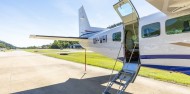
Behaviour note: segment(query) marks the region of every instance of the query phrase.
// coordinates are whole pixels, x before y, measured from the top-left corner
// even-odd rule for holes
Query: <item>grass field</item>
[[[155,79],[163,81],[165,81],[169,82],[183,85],[188,86],[190,86],[190,76],[180,73],[168,71],[161,70],[150,68],[145,67],[141,67],[139,74],[141,76]],[[67,55],[59,55],[59,53],[66,53],[70,51],[68,50],[63,50],[45,49],[36,50],[32,49],[28,49],[24,51],[26,51],[36,53],[43,54],[47,56],[53,57],[66,60],[75,62],[80,63],[84,63],[84,52],[80,52],[70,53]],[[87,64],[90,65],[96,66],[108,69],[112,69],[115,62],[115,60],[111,59],[96,53],[92,52],[88,52],[87,55]],[[120,62],[118,62],[116,66],[115,70],[120,70],[122,66],[122,63]]]

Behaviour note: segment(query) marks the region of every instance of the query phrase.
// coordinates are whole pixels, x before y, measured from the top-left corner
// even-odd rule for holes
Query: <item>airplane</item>
[[[120,17],[123,22],[108,28],[103,28],[91,27],[89,23],[88,19],[83,6],[79,10],[79,31],[80,37],[69,37],[53,36],[35,35],[31,35],[30,38],[46,39],[59,40],[74,41],[78,41],[86,49],[88,49],[114,59],[123,61],[123,67],[121,71],[111,80],[107,87],[102,94],[112,94],[108,92],[113,84],[118,84],[122,86],[121,90],[116,94],[123,94],[123,93],[129,84],[134,82],[141,66],[141,64],[159,65],[166,66],[177,66],[190,67],[190,37],[189,39],[190,33],[190,0],[146,0],[150,5],[160,10],[159,12],[143,17],[138,13],[142,10],[136,8],[135,4],[133,4],[132,0],[119,0],[119,2],[114,5],[114,8]],[[120,83],[117,81],[118,79],[123,80],[125,83]]]

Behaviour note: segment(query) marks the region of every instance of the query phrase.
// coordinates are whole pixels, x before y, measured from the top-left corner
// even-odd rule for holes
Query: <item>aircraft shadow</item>
[[[53,85],[43,87],[29,90],[19,92],[11,93],[14,94],[102,94],[102,91],[107,87],[102,85],[103,84],[107,82],[108,82],[108,80],[110,76],[108,74],[107,76],[103,76],[91,78],[83,79],[75,79],[71,78],[65,82]],[[112,89],[110,90],[111,94],[116,94],[117,90],[116,89]],[[131,93],[125,92],[124,94],[133,94]],[[112,78],[114,76],[113,74]]]

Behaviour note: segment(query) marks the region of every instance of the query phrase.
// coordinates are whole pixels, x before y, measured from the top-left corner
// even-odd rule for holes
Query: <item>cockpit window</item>
[[[119,8],[118,6],[118,10],[122,16],[126,16],[132,13],[133,11],[131,5],[129,3],[125,3],[127,4],[121,5]]]
[[[170,19],[166,21],[166,32],[168,35],[173,34],[178,34],[188,32],[190,32],[190,15],[186,15],[188,16],[184,16],[176,18]]]

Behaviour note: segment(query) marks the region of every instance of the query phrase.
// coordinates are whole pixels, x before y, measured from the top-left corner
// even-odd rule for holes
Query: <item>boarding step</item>
[[[118,85],[122,85],[123,87],[124,84],[122,82],[114,81],[113,82]]]
[[[107,87],[102,94],[111,94],[109,91],[113,85],[114,84],[116,84],[120,86],[122,88],[115,94],[123,94],[128,85],[133,82],[133,81],[136,77],[137,74],[140,67],[140,64],[136,63],[127,63],[123,66],[122,70],[123,71],[121,71],[117,74],[115,76],[112,80],[113,81],[110,81]]]

